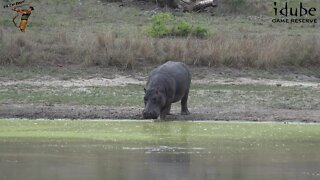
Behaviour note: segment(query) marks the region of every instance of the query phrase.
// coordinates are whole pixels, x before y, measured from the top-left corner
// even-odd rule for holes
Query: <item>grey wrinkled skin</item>
[[[171,104],[176,102],[181,101],[181,114],[184,115],[190,114],[187,105],[189,91],[191,80],[191,75],[188,67],[184,63],[168,61],[168,62],[164,64],[159,66],[151,71],[148,78],[145,90],[145,94],[144,99],[145,107],[143,111],[143,119],[157,119],[160,115],[160,119],[165,119],[166,115],[170,114]]]

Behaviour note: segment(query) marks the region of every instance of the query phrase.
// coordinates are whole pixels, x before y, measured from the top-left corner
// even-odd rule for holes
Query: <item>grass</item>
[[[119,37],[112,33],[101,33],[94,35],[83,34],[85,35],[70,40],[63,34],[57,34],[53,44],[44,45],[33,41],[30,36],[17,35],[17,37],[13,37],[13,41],[5,41],[3,50],[2,64],[31,65],[58,65],[79,64],[87,66],[100,66],[104,67],[113,66],[117,66],[131,69],[142,64],[157,64],[162,63],[168,60],[180,60],[190,65],[213,66],[225,66],[237,68],[245,67],[268,68],[283,66],[291,66],[302,67],[319,66],[320,62],[319,59],[320,55],[318,49],[320,45],[320,38],[316,35],[301,37],[291,37],[275,36],[266,34],[254,38],[247,34],[240,34],[239,37],[234,37],[221,33],[216,34],[210,38],[203,40],[190,38],[186,39],[175,38],[167,39],[157,39],[145,37]],[[291,46],[286,46],[291,43]]]
[[[169,60],[177,60],[185,62],[190,65],[209,66],[225,66],[238,68],[249,67],[264,69],[284,66],[301,67],[319,67],[319,53],[320,35],[318,30],[319,24],[313,25],[295,25],[275,24],[271,23],[271,16],[259,15],[250,16],[239,11],[236,16],[231,12],[226,16],[222,16],[221,9],[217,10],[218,15],[213,17],[205,14],[186,13],[181,15],[192,24],[198,24],[202,27],[209,29],[208,38],[201,40],[194,38],[174,38],[170,37],[161,39],[147,37],[144,32],[145,27],[149,25],[148,20],[153,13],[147,9],[143,11],[136,6],[119,7],[117,3],[109,3],[90,1],[81,2],[77,1],[64,2],[55,0],[45,2],[33,1],[36,9],[30,18],[29,26],[25,34],[20,33],[9,21],[14,14],[8,9],[0,9],[0,27],[0,64],[5,65],[34,66],[79,65],[84,67],[95,66],[110,67],[118,67],[129,69],[148,64],[159,64]],[[259,1],[256,5],[266,6],[270,9],[270,5],[265,1]],[[229,1],[220,8],[229,8]]]
[[[117,106],[136,106],[142,102],[143,87],[141,86],[112,87],[90,87],[72,88],[50,87],[42,87],[26,86],[24,85],[23,87],[15,86],[10,87],[1,91],[0,99],[0,103],[35,103],[58,104],[83,105],[94,105]]]
[[[60,80],[65,80],[76,79],[80,78],[87,79],[93,77],[114,78],[116,75],[123,74],[123,69],[111,68],[90,67],[74,66],[61,67],[53,66],[49,66],[45,67],[39,66],[23,66],[10,65],[6,66],[0,66],[0,76],[2,81],[11,80],[19,80],[36,79],[48,77],[53,77]],[[129,70],[125,73],[130,72]]]
[[[311,88],[295,87],[278,87],[262,85],[216,85],[206,86],[202,85],[200,86],[193,86],[190,97],[190,102],[193,106],[208,107],[221,107],[223,108],[230,107],[238,108],[245,107],[245,108],[258,107],[280,109],[305,109],[320,109],[320,101],[316,99],[319,94],[316,90]]]
[[[220,84],[214,85],[198,85],[196,84],[191,87],[189,98],[189,106],[195,108],[209,107],[222,108],[239,108],[243,107],[250,108],[258,108],[284,109],[307,110],[320,109],[320,102],[318,98],[320,95],[317,89],[309,87],[281,87],[262,85],[224,85]],[[39,103],[51,105],[58,104],[81,105],[96,105],[105,106],[128,107],[143,107],[143,85],[114,86],[104,87],[50,87],[52,86],[45,87],[33,86],[22,84],[9,86],[2,86],[0,90],[0,103],[14,103],[35,104]],[[177,104],[175,106],[181,106]]]

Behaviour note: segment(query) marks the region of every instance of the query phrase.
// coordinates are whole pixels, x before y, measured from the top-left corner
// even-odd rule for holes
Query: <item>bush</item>
[[[171,14],[167,13],[160,13],[159,15],[155,16],[154,16],[149,19],[152,25],[147,27],[146,29],[146,33],[151,36],[154,37],[162,37],[166,36],[170,33],[168,25],[169,25],[169,22],[173,20],[173,16]]]
[[[146,31],[147,35],[154,37],[176,36],[181,37],[185,37],[190,35],[201,38],[205,38],[208,34],[208,30],[204,27],[198,26],[195,29],[190,23],[183,19],[175,17],[172,14],[168,13],[161,13],[157,15],[150,18],[151,25],[146,27],[145,31]]]
[[[183,20],[181,20],[177,23],[173,25],[175,26],[172,28],[172,32],[171,32],[173,36],[187,36],[191,33],[192,29],[192,26],[190,24]]]
[[[199,26],[195,27],[197,28],[194,28],[193,32],[192,32],[194,36],[199,38],[203,38],[207,37],[208,34],[208,30],[203,27]]]

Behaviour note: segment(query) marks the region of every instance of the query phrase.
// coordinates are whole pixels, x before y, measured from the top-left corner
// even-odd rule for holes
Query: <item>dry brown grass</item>
[[[110,32],[106,33],[77,33],[57,32],[46,39],[39,37],[35,34],[7,33],[3,28],[0,32],[0,39],[1,47],[0,52],[1,56],[0,63],[5,64],[28,65],[54,65],[81,64],[85,66],[119,66],[125,68],[133,68],[142,64],[159,64],[168,60],[176,60],[185,62],[190,65],[209,66],[216,66],[223,65],[236,68],[249,67],[265,68],[283,66],[320,66],[320,37],[315,35],[313,36],[276,36],[267,34],[252,36],[245,34],[240,35],[236,37],[221,33],[216,34],[208,39],[180,38],[167,38],[159,39],[142,36],[134,37],[119,37],[114,33]],[[11,35],[3,36],[4,33]]]

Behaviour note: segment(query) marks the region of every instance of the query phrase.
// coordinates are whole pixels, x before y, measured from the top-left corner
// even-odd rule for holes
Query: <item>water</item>
[[[290,124],[228,123],[204,122],[166,122],[162,123],[129,121],[49,121],[17,120],[0,120],[0,180],[42,180],[73,179],[78,180],[87,179],[136,180],[170,180],[243,179],[320,179],[320,125]]]

